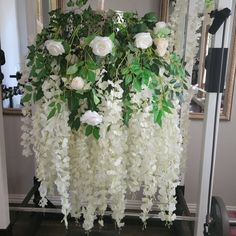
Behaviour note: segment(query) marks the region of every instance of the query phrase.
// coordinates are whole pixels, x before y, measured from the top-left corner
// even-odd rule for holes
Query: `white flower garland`
[[[101,106],[101,110],[103,111],[104,121],[100,128],[101,137],[100,137],[99,141],[101,161],[101,164],[106,166],[105,175],[104,177],[104,171],[98,170],[103,177],[107,178],[108,183],[108,192],[110,195],[110,206],[112,210],[112,216],[116,221],[117,225],[120,229],[124,224],[120,222],[124,218],[125,204],[126,182],[127,171],[126,168],[126,156],[128,147],[126,143],[127,143],[127,133],[126,129],[123,124],[122,117],[122,99],[123,91],[120,85],[122,81],[118,81],[114,83],[111,81],[107,81],[113,88],[110,93],[110,94],[106,96],[107,98],[103,100]]]
[[[176,201],[175,194],[175,189],[180,182],[179,176],[180,174],[180,166],[182,151],[182,138],[179,126],[180,122],[179,111],[179,106],[176,102],[174,112],[166,117],[162,128],[154,124],[150,112],[150,92],[145,87],[142,92],[133,96],[132,101],[140,105],[141,110],[136,112],[131,119],[129,127],[129,134],[128,143],[129,147],[128,162],[128,185],[131,192],[135,192],[140,190],[141,186],[143,186],[143,193],[144,197],[142,198],[143,204],[140,206],[143,212],[140,216],[144,224],[148,218],[148,214],[153,205],[153,201],[156,200],[156,193],[159,187],[158,203],[161,219],[168,222],[172,222],[175,218],[175,213],[174,215]],[[146,108],[142,110],[142,104]]]
[[[183,55],[184,49],[185,46],[185,53],[186,68],[187,72],[191,75],[192,71],[194,58],[195,58],[199,49],[199,39],[202,35],[196,31],[202,26],[203,17],[199,17],[199,15],[202,15],[204,10],[204,1],[199,1],[195,0],[190,3],[194,5],[191,7],[195,11],[186,11],[189,9],[185,6],[188,6],[188,0],[177,0],[174,7],[174,11],[171,16],[171,22],[173,30],[173,37],[174,41],[173,44],[177,52],[181,55]],[[183,96],[183,100],[181,106],[181,119],[180,123],[181,131],[183,139],[183,148],[181,164],[181,174],[185,168],[187,157],[187,148],[189,141],[189,129],[190,125],[189,112],[189,105],[192,99],[193,94],[191,88],[191,76],[190,76],[188,87],[189,87],[189,90],[184,92]],[[178,22],[185,21],[186,14],[188,14],[186,39],[186,43],[184,47],[180,45],[183,40],[183,35],[180,33],[183,31],[178,28],[183,26]]]

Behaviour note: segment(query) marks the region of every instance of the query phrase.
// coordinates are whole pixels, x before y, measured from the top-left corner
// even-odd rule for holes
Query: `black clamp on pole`
[[[4,78],[4,76],[1,70],[1,66],[5,64],[5,56],[4,52],[0,47],[0,85],[1,85]]]

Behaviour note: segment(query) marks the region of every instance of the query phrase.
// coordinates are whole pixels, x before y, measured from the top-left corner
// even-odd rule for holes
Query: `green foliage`
[[[100,138],[100,134],[99,131],[100,131],[98,127],[90,126],[92,125],[87,125],[85,131],[85,135],[88,136],[92,134],[97,140]]]
[[[103,95],[98,85],[98,75],[101,70],[105,68],[106,72],[100,82],[115,81],[122,81],[121,85],[124,92],[122,100],[123,104],[123,121],[125,125],[129,126],[129,121],[134,111],[143,108],[131,103],[132,94],[141,92],[144,88],[148,88],[152,95],[149,102],[152,104],[152,111],[155,122],[161,126],[165,115],[172,112],[173,106],[172,102],[174,98],[180,98],[184,90],[188,88],[186,78],[188,76],[184,68],[181,58],[170,49],[165,57],[159,57],[156,53],[154,44],[147,49],[143,50],[136,47],[134,41],[134,37],[137,33],[144,32],[150,32],[153,37],[167,37],[170,33],[170,29],[166,27],[161,29],[156,36],[153,30],[157,21],[156,13],[148,13],[141,18],[135,13],[125,11],[121,21],[116,12],[110,11],[106,14],[99,12],[93,11],[90,7],[83,9],[88,0],[68,0],[68,6],[81,8],[78,14],[73,11],[64,13],[59,10],[52,11],[50,14],[50,20],[49,27],[43,29],[41,33],[37,35],[36,41],[34,45],[29,46],[28,63],[30,70],[29,77],[25,87],[25,94],[22,99],[23,104],[30,103],[45,99],[43,91],[43,85],[46,80],[51,79],[50,75],[59,75],[57,89],[60,95],[53,95],[49,102],[49,109],[48,120],[57,115],[62,111],[64,104],[68,104],[69,114],[69,125],[74,130],[78,130],[81,125],[80,119],[81,115],[81,105],[86,104],[86,110],[99,111],[99,107],[101,103],[101,97],[110,92],[111,87],[109,85]],[[105,36],[110,38],[114,45],[112,52],[104,57],[95,56],[89,44],[97,36]],[[45,40],[53,40],[61,42],[66,52],[56,57],[50,55],[45,46]],[[70,83],[75,76],[80,76],[84,81],[86,85],[86,89],[77,91],[70,89]],[[87,125],[85,129],[85,135],[92,135],[99,140],[99,127],[95,127]],[[77,59],[74,61],[68,61],[67,55],[74,55]],[[164,71],[164,75],[159,72]]]

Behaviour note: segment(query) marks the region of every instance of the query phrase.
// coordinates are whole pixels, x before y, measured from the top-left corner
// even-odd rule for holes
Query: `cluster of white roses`
[[[150,33],[146,33],[139,33],[135,35],[135,45],[137,48],[146,49],[152,46],[153,43],[153,41],[156,47],[156,52],[159,56],[163,57],[166,53],[169,45],[167,37],[155,37],[154,40],[152,38]],[[164,22],[158,22],[155,27],[154,30],[154,34],[158,35],[159,31],[167,27],[167,24]]]
[[[139,33],[134,36],[135,42],[134,42],[136,47],[144,50],[152,46],[154,42],[156,48],[156,54],[162,57],[166,54],[169,45],[167,37],[159,34],[162,29],[168,29],[168,25],[164,22],[158,22],[153,30],[155,36],[153,40],[150,32],[143,32]],[[96,36],[90,43],[89,45],[92,49],[92,51],[95,55],[100,57],[104,57],[113,52],[114,44],[109,37]],[[53,40],[52,39],[45,42],[45,46],[50,54],[53,56],[58,56],[64,54],[65,52],[62,42]],[[86,84],[83,78],[77,76],[73,78],[70,84],[70,88],[74,90],[83,90]],[[67,57],[68,61],[73,64],[73,61],[75,64],[77,60],[75,54],[69,58]]]

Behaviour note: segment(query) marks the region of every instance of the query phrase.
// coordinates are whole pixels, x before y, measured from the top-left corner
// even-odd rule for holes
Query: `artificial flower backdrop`
[[[119,228],[123,226],[122,220],[125,214],[125,196],[127,192],[135,193],[142,190],[143,194],[140,217],[145,222],[155,200],[159,202],[161,219],[171,223],[175,218],[175,190],[180,180],[180,166],[182,150],[182,141],[179,112],[183,91],[187,88],[186,73],[180,57],[175,53],[169,44],[171,29],[165,22],[158,22],[154,13],[148,13],[140,19],[136,13],[124,12],[123,17],[112,11],[99,13],[88,8],[78,13],[72,11],[65,13],[57,10],[50,13],[51,17],[49,28],[44,28],[37,38],[35,44],[30,46],[26,69],[21,82],[24,86],[25,93],[22,101],[25,105],[22,142],[25,157],[34,154],[37,166],[36,175],[40,182],[41,205],[45,207],[47,195],[53,192],[55,184],[61,197],[62,211],[66,225],[69,213],[76,218],[84,217],[83,229],[88,230],[92,229],[95,219],[99,218],[99,223],[103,225],[102,217],[109,205],[113,216]],[[30,110],[31,104],[35,108],[32,117]]]

